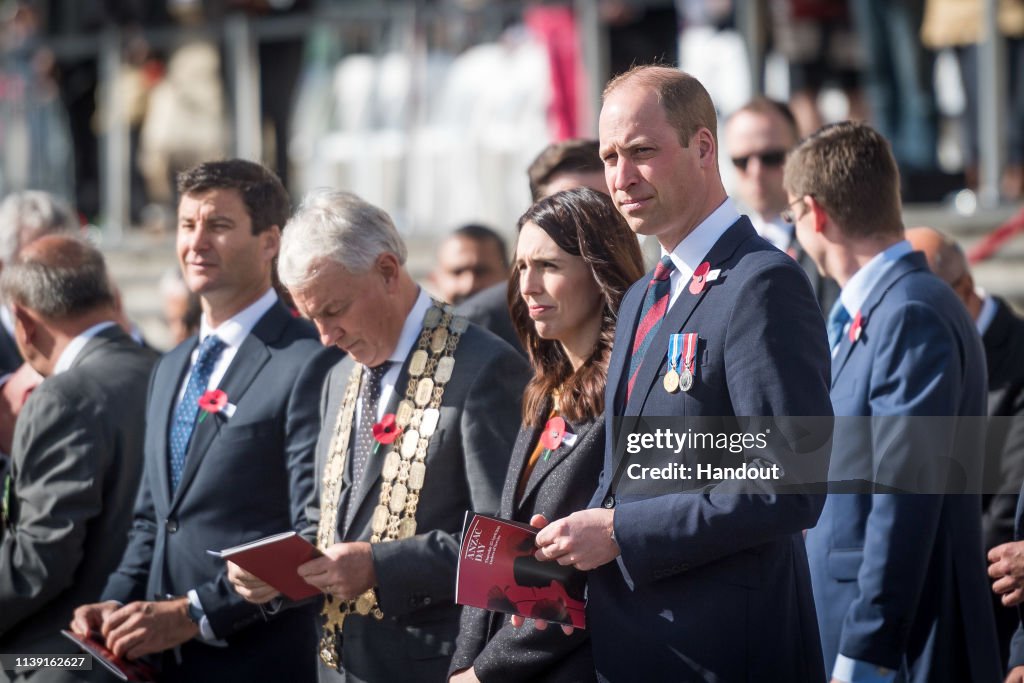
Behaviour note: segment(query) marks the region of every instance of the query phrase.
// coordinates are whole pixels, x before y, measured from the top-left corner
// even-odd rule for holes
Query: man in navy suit
[[[133,658],[154,654],[164,681],[227,680],[315,680],[313,619],[308,607],[284,611],[268,622],[259,608],[244,601],[230,586],[223,561],[206,553],[305,525],[304,508],[313,491],[313,454],[319,430],[318,399],[325,373],[338,356],[321,350],[312,328],[285,309],[271,285],[272,269],[289,209],[288,195],[275,175],[258,164],[241,160],[203,163],[179,176],[177,249],[186,284],[200,296],[203,310],[200,332],[165,355],[153,371],[147,400],[144,470],[128,544],[118,569],[110,576],[99,603],[78,607],[71,627],[80,634],[99,629],[113,653]],[[200,398],[215,388],[227,394],[221,408],[201,409]]]
[[[820,682],[824,675],[801,531],[817,522],[824,495],[804,492],[781,495],[769,486],[740,487],[735,479],[712,482],[678,481],[658,495],[621,477],[628,461],[618,443],[630,431],[619,419],[670,417],[675,431],[685,431],[684,418],[707,419],[734,436],[746,416],[831,416],[827,388],[829,364],[823,321],[806,276],[795,261],[760,238],[727,196],[719,174],[716,112],[708,94],[696,79],[672,68],[644,66],[616,78],[606,87],[600,121],[600,151],[611,196],[634,232],[657,238],[663,257],[656,270],[631,288],[621,304],[606,393],[608,442],[601,482],[590,508],[549,524],[538,533],[539,557],[589,570],[587,615],[598,676],[607,681],[775,680]],[[682,389],[663,382],[669,371],[666,351],[679,333],[697,341]],[[827,453],[811,463],[812,476],[824,481]],[[773,447],[764,457],[776,458],[786,449]],[[682,453],[683,462],[692,462],[692,448]],[[682,372],[681,357],[672,362]]]
[[[897,169],[888,142],[867,125],[847,122],[822,128],[792,151],[785,168],[785,183],[797,237],[823,273],[838,281],[842,292],[827,321],[833,357],[831,399],[837,417],[830,470],[830,492],[818,525],[807,533],[807,546],[825,661],[834,681],[997,681],[1001,677],[994,624],[980,551],[982,546],[980,489],[986,404],[986,359],[974,323],[952,290],[929,271],[925,258],[904,239]]]

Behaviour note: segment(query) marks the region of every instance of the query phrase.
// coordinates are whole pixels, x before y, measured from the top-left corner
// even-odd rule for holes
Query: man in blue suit
[[[539,557],[589,570],[587,615],[598,676],[606,681],[821,681],[824,673],[801,531],[815,524],[825,496],[808,492],[781,494],[766,485],[740,486],[738,481],[678,481],[658,494],[621,476],[629,461],[619,444],[631,429],[618,422],[668,416],[676,432],[686,431],[685,418],[704,419],[735,436],[747,416],[832,416],[828,398],[829,361],[822,318],[805,274],[795,261],[759,237],[726,194],[719,174],[716,112],[707,92],[697,80],[673,68],[644,66],[616,78],[605,89],[599,134],[606,180],[613,199],[634,232],[658,239],[663,258],[653,273],[633,286],[622,301],[609,370],[606,398],[608,439],[602,479],[590,508],[551,523],[538,533]],[[669,364],[666,351],[678,334],[696,342],[687,362],[685,350]],[[823,482],[827,468],[827,452],[810,463],[811,476]],[[778,445],[763,455],[773,464],[786,464],[786,448]],[[664,379],[678,368],[682,387]],[[692,463],[690,448],[679,457]]]
[[[224,562],[206,553],[305,525],[304,508],[313,491],[313,454],[319,430],[318,399],[326,371],[339,357],[320,348],[314,330],[284,307],[272,286],[272,269],[289,209],[288,195],[275,175],[258,164],[241,160],[203,163],[179,176],[177,252],[186,283],[201,299],[203,314],[199,333],[172,350],[157,364],[150,382],[146,413],[145,464],[128,544],[118,569],[110,576],[99,603],[78,607],[71,627],[77,632],[100,631],[112,652],[132,659],[153,654],[164,681],[315,680],[313,619],[309,607],[284,611],[268,622],[259,608],[244,601],[229,585]],[[221,408],[202,409],[201,397],[215,389],[226,393]]]
[[[1000,680],[996,636],[982,559],[980,488],[987,387],[985,357],[974,323],[952,290],[930,272],[925,258],[904,239],[897,169],[888,142],[867,125],[846,122],[821,129],[792,151],[785,168],[785,183],[798,239],[823,273],[838,281],[842,292],[827,321],[833,357],[831,399],[837,417],[830,471],[830,492],[818,525],[807,533],[807,545],[825,662],[834,681],[984,682]]]

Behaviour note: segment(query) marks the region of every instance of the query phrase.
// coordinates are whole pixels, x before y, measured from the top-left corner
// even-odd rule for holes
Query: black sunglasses
[[[758,158],[762,166],[776,168],[783,165],[787,152],[786,150],[778,149],[773,150],[768,150],[739,157],[733,157],[732,161],[735,167],[741,171],[746,171],[750,159],[756,157]]]

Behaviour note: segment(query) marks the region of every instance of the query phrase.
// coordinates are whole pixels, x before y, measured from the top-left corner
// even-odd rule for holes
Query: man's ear
[[[16,322],[15,329],[15,333],[22,336],[22,342],[27,343],[31,341],[35,336],[38,322],[27,309],[19,304],[15,303],[11,305],[13,315]]]
[[[279,226],[275,224],[266,229],[259,235],[261,240],[261,246],[267,256],[271,259],[275,258],[279,254],[281,235],[281,230]]]
[[[398,260],[397,256],[389,252],[384,252],[377,256],[374,266],[375,269],[382,277],[389,292],[392,288],[398,283],[398,275],[401,269],[401,265]]]
[[[697,134],[697,142],[699,155],[700,165],[705,168],[715,165],[717,162],[715,139],[710,130],[706,128],[701,128]]]
[[[817,201],[813,196],[807,195],[804,199],[813,218],[815,232],[823,233],[830,219],[827,211],[824,206]]]

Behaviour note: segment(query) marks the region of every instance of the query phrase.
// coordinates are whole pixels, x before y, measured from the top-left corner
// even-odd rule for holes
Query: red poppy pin
[[[229,403],[227,394],[223,390],[217,389],[205,391],[197,400],[200,408],[204,411],[199,418],[200,423],[210,414],[224,414],[229,417],[233,414],[235,406]]]
[[[705,261],[700,264],[694,271],[689,288],[690,293],[694,295],[698,295],[702,293],[707,285],[717,280],[721,273],[720,269],[712,270],[709,262]]]
[[[698,295],[702,292],[705,286],[707,276],[710,271],[710,263],[708,261],[703,262],[694,270],[689,288],[690,294]]]
[[[862,316],[860,311],[858,311],[851,323],[849,331],[849,339],[851,343],[856,343],[859,339],[866,321]]]
[[[543,461],[547,461],[553,451],[555,451],[561,445],[566,434],[566,424],[563,418],[559,416],[554,416],[548,420],[541,435],[540,441],[544,449]]]
[[[381,420],[372,426],[372,434],[377,443],[373,449],[375,454],[381,445],[391,445],[403,430],[396,424],[396,417],[394,413],[388,413],[383,416]]]

